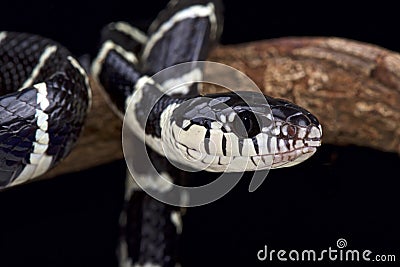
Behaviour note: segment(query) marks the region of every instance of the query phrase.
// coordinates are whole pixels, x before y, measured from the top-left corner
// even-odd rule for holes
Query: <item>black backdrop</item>
[[[354,146],[340,147],[325,144],[312,159],[295,168],[272,171],[263,185],[254,193],[247,193],[248,179],[243,179],[236,188],[220,200],[209,205],[188,210],[185,222],[183,254],[185,266],[246,266],[283,265],[278,262],[257,262],[256,252],[266,244],[271,249],[326,249],[330,246],[335,248],[337,239],[346,238],[349,249],[370,250],[377,254],[396,254],[397,264],[400,260],[400,236],[398,212],[399,194],[399,159],[397,155]],[[124,161],[119,161],[98,168],[24,186],[0,193],[0,266],[116,266],[115,251],[118,216],[122,203],[124,180]],[[346,3],[330,2],[305,5],[302,0],[294,4],[288,2],[247,0],[243,1],[225,1],[225,26],[222,42],[226,44],[287,36],[338,36],[376,44],[400,52],[400,40],[398,33],[397,9],[382,2],[351,7]],[[115,0],[108,3],[87,4],[82,1],[71,0],[60,2],[51,1],[39,3],[35,0],[24,3],[13,1],[1,4],[0,30],[26,31],[43,35],[59,41],[77,55],[88,53],[94,54],[101,27],[106,23],[117,20],[127,20],[144,28],[167,1],[131,1],[127,3]],[[325,260],[323,264],[333,265],[331,261]],[[396,265],[380,263],[376,266]]]

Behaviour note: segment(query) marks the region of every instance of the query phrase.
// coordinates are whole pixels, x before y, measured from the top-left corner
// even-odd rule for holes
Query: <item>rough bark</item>
[[[210,56],[209,60],[227,64],[247,74],[260,88],[265,94],[288,99],[309,110],[319,118],[324,130],[323,142],[338,145],[352,144],[374,148],[384,151],[400,153],[400,55],[373,45],[337,38],[283,38],[242,44],[216,47]],[[93,105],[83,134],[73,152],[56,168],[45,175],[50,177],[64,173],[77,171],[122,158],[121,141],[121,122],[109,108],[96,84],[92,82],[93,92]],[[210,86],[205,88],[204,92],[216,92],[222,89]]]

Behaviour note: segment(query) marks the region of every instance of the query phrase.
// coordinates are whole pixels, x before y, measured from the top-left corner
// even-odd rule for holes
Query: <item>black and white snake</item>
[[[318,120],[306,110],[285,100],[277,99],[257,93],[227,93],[203,96],[199,95],[196,84],[190,84],[171,94],[166,93],[167,88],[150,77],[154,74],[177,63],[205,60],[210,47],[217,41],[222,29],[222,18],[219,1],[199,1],[171,1],[167,8],[161,12],[145,34],[123,22],[111,23],[103,31],[101,48],[92,66],[92,76],[102,85],[117,112],[122,115],[128,111],[132,118],[125,122],[141,140],[144,136],[149,149],[149,156],[160,172],[170,176],[174,182],[181,183],[178,171],[167,162],[166,157],[191,168],[217,172],[233,172],[292,166],[303,161],[312,155],[320,144],[322,130]],[[76,60],[61,46],[49,40],[33,35],[2,32],[0,36],[0,115],[0,178],[1,186],[11,186],[39,176],[49,169],[66,156],[79,136],[90,101],[90,89],[85,72]],[[182,227],[179,208],[162,203],[150,197],[133,184],[127,187],[126,206],[122,215],[121,266],[175,266],[179,257],[176,249]],[[169,78],[189,82],[199,71],[193,68],[184,75]],[[193,161],[187,160],[201,154],[203,161]],[[269,165],[263,161],[265,156],[273,158]],[[267,113],[267,109],[271,111],[273,116]]]
[[[69,153],[76,141],[81,131],[90,103],[91,92],[87,75],[76,59],[71,55],[69,51],[56,42],[31,34],[8,32],[0,32],[0,187],[7,187],[22,183],[39,176],[54,166]]]

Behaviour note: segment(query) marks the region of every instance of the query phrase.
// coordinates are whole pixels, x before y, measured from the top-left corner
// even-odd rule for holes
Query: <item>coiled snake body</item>
[[[124,22],[113,23],[104,28],[101,48],[92,66],[93,77],[101,84],[119,115],[130,111],[133,119],[128,122],[129,126],[140,138],[145,137],[150,150],[149,155],[161,172],[169,169],[166,157],[183,165],[214,172],[232,172],[292,166],[303,161],[313,154],[320,143],[322,131],[318,120],[306,110],[290,102],[255,93],[226,93],[203,96],[199,95],[196,84],[190,84],[171,94],[167,94],[165,86],[152,79],[151,75],[178,63],[205,60],[211,45],[218,40],[222,27],[222,19],[219,1],[174,1],[155,19],[146,35]],[[13,185],[38,176],[46,171],[67,155],[79,135],[89,105],[90,91],[87,76],[76,60],[62,47],[46,39],[26,34],[0,33],[0,115],[0,186]],[[160,203],[134,186],[127,188],[126,205],[122,217],[121,266],[174,266],[178,261],[177,243],[182,229],[179,208]],[[197,74],[197,69],[190,69],[186,74],[171,78],[187,82]],[[187,160],[202,155],[202,161]],[[267,156],[272,158],[271,165],[264,162]]]
[[[54,166],[69,153],[80,134],[89,105],[90,97],[90,89],[87,75],[76,59],[72,57],[69,51],[54,41],[31,34],[7,32],[0,32],[0,187],[10,186],[21,183],[39,176]]]

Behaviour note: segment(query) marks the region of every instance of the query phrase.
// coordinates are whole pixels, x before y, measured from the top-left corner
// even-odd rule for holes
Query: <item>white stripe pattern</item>
[[[211,34],[213,39],[216,35],[216,18],[214,12],[214,5],[211,3],[205,6],[203,5],[197,5],[191,6],[174,14],[171,19],[163,23],[159,30],[150,37],[145,47],[142,56],[143,63],[146,60],[150,52],[153,48],[156,43],[163,37],[165,33],[171,29],[175,24],[186,19],[191,18],[209,17],[211,24]]]
[[[142,44],[144,44],[146,43],[148,39],[146,35],[141,31],[138,29],[134,27],[133,27],[127,23],[123,22],[114,22],[116,23],[112,23],[110,26],[115,28],[117,30],[129,36],[134,40]]]
[[[50,105],[49,101],[47,98],[47,85],[44,82],[33,85],[37,90],[37,104],[39,104],[39,108],[36,111],[35,116],[38,129],[36,131],[35,136],[35,140],[33,143],[33,151],[30,155],[30,164],[26,165],[22,172],[20,174],[9,186],[11,186],[22,183],[28,180],[41,175],[47,171],[50,167],[52,162],[53,157],[45,154],[49,145],[49,134],[47,133],[48,127],[48,123],[49,115],[45,113],[45,109]]]
[[[4,40],[7,36],[6,32],[0,32],[0,42],[1,44],[2,40]]]
[[[53,46],[50,46],[46,47],[46,48],[40,57],[39,60],[38,65],[37,63],[34,69],[33,69],[31,74],[27,80],[26,79],[19,91],[27,87],[31,86],[37,77],[41,69],[45,64],[48,58],[50,57],[56,52],[57,48],[54,44]]]
[[[88,96],[89,102],[88,107],[88,111],[91,107],[92,103],[92,94],[88,76],[87,76],[86,72],[76,59],[71,56],[68,56],[67,58],[70,62],[73,67],[78,70],[80,74],[84,77],[86,87],[87,87]]]
[[[187,73],[183,74],[179,77],[166,80],[161,83],[161,87],[163,92],[164,92],[168,95],[179,94],[185,95],[189,92],[190,88],[190,87],[194,82],[198,82],[202,80],[203,76],[202,71],[198,68],[194,68]]]
[[[109,40],[102,45],[102,46],[98,55],[94,61],[92,67],[92,73],[95,78],[98,79],[98,77],[101,72],[102,66],[106,57],[108,56],[110,50],[113,50],[120,54],[125,59],[133,64],[137,64],[138,60],[134,53],[127,51],[122,47]]]

